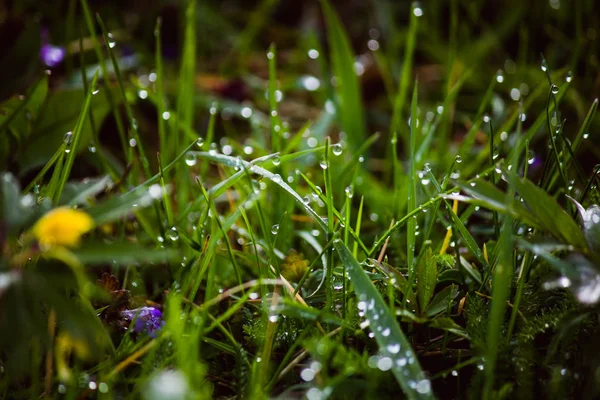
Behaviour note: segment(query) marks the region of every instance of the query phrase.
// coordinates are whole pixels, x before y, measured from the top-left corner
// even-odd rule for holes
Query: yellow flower
[[[299,282],[302,277],[308,268],[310,263],[299,253],[292,249],[286,256],[283,263],[281,267],[281,273],[285,279],[295,282]]]
[[[94,226],[93,219],[86,213],[82,211],[65,207],[60,207],[49,212],[40,218],[33,228],[33,233],[39,242],[41,247],[46,248],[56,245],[68,246],[71,247],[79,245],[81,236],[91,230]]]

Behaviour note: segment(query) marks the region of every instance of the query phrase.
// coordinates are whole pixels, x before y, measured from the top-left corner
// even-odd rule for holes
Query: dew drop
[[[63,138],[63,142],[68,145],[70,145],[72,141],[72,132],[70,131],[68,132],[66,132]]]
[[[332,153],[337,156],[341,155],[343,151],[342,145],[339,143],[337,143],[332,146]]]
[[[573,74],[572,71],[568,71],[566,75],[565,80],[567,82],[571,82],[573,78]]]
[[[167,231],[167,235],[170,240],[172,241],[176,241],[179,239],[179,235],[178,230],[176,227],[172,227],[171,229]]]
[[[279,224],[274,224],[272,227],[271,232],[273,235],[277,235],[279,231]]]
[[[114,37],[112,33],[108,33],[108,45],[110,48],[114,48],[116,44]]]
[[[281,160],[280,156],[276,155],[278,156],[274,156],[271,161],[274,166],[279,166],[281,161]]]
[[[345,193],[348,198],[352,198],[353,196],[353,187],[350,185],[345,188]]]
[[[197,161],[196,155],[194,153],[190,152],[186,153],[185,162],[188,166],[192,166],[196,165]]]

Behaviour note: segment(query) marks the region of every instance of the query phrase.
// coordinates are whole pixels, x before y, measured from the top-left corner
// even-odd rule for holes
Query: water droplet
[[[252,109],[248,107],[243,107],[240,113],[242,117],[246,118],[250,118],[252,115]]]
[[[423,11],[419,2],[414,2],[413,5],[413,13],[416,17],[420,17],[423,15]]]
[[[353,187],[350,185],[351,186],[347,186],[345,189],[346,196],[349,198],[352,198],[353,196]]]
[[[327,160],[323,158],[320,162],[319,164],[322,169],[325,170],[329,167]]]
[[[521,95],[520,90],[517,88],[512,88],[510,92],[510,96],[512,100],[517,101],[520,99]]]
[[[114,48],[116,44],[114,37],[112,33],[108,33],[108,45],[110,48]]]
[[[272,227],[271,232],[273,235],[277,235],[279,231],[279,224],[274,224]]]
[[[318,50],[314,49],[310,49],[307,54],[308,54],[309,58],[313,59],[317,59],[319,57],[319,53]]]
[[[170,118],[170,112],[166,111],[165,110],[162,114],[163,121],[164,120],[169,120]]]
[[[542,71],[546,72],[547,70],[547,64],[545,60],[542,60],[541,65],[541,67],[540,65]]]
[[[392,343],[394,344],[389,344],[387,347],[387,349],[390,353],[395,354],[399,353],[401,346],[399,343]]]
[[[96,89],[92,91],[92,95],[94,96],[98,94],[99,93],[99,89]]]
[[[423,379],[417,383],[416,388],[417,392],[423,394],[429,393],[431,390],[431,382],[427,379]]]
[[[305,368],[307,369],[303,369],[300,374],[301,378],[305,381],[308,382],[313,380],[316,374],[315,373],[311,368]]]
[[[196,155],[194,153],[190,152],[186,153],[185,162],[188,166],[192,166],[196,165],[197,161]]]
[[[392,359],[389,357],[381,357],[377,362],[377,368],[382,371],[387,371],[391,369],[393,365]]]
[[[130,138],[128,143],[129,143],[130,148],[131,147],[136,147],[137,143],[135,139],[136,138]]]
[[[343,151],[343,148],[341,144],[339,143],[337,143],[332,146],[332,153],[337,156],[341,155]]]
[[[504,80],[503,72],[502,70],[498,70],[496,76],[496,80],[498,83],[502,83]]]
[[[63,138],[63,142],[68,145],[70,145],[72,141],[72,132],[70,131],[68,132],[66,132]]]
[[[91,153],[96,153],[97,150],[93,143],[91,143],[88,147],[88,151]]]
[[[282,179],[280,175],[279,174],[275,174],[272,179],[273,181],[273,182],[277,183],[281,183],[282,181]]]
[[[567,82],[571,82],[573,78],[573,74],[572,71],[568,71],[566,75],[565,80]]]
[[[375,39],[370,39],[367,43],[368,48],[372,51],[376,51],[379,50],[380,46],[379,42]]]
[[[197,147],[202,148],[204,143],[204,139],[202,137],[198,137],[200,138],[197,138],[196,143]]]
[[[177,241],[179,238],[178,230],[176,227],[172,227],[171,229],[167,231],[167,235],[170,240],[173,241]]]
[[[276,166],[280,165],[281,159],[279,155],[277,155],[273,157],[272,160],[271,159],[273,165]]]
[[[558,86],[557,86],[553,84],[552,83],[551,90],[552,94],[558,94],[559,90]]]
[[[456,163],[458,164],[462,163],[462,157],[459,155],[457,155],[455,159]]]

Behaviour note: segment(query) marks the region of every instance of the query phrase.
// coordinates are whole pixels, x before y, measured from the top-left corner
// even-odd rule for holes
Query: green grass
[[[600,394],[598,349],[600,286],[600,227],[597,130],[597,18],[592,1],[535,1],[529,10],[510,0],[503,8],[482,1],[405,3],[380,0],[361,5],[324,1],[292,6],[291,2],[263,0],[250,9],[226,0],[222,6],[191,0],[168,6],[68,1],[67,28],[56,5],[7,10],[11,17],[27,23],[5,55],[22,61],[19,65],[1,59],[0,142],[0,398],[122,398],[127,399],[282,398],[594,398]],[[59,207],[75,208],[89,214],[96,226],[76,245],[41,245],[34,228],[44,214]],[[40,43],[39,11],[52,44],[68,45],[67,58],[48,75],[38,59]],[[73,221],[57,221],[67,231]]]

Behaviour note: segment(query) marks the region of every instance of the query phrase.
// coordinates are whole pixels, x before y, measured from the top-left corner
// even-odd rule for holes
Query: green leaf
[[[323,0],[322,5],[328,29],[328,39],[331,49],[330,56],[333,74],[337,80],[337,84],[335,88],[337,100],[336,111],[343,131],[347,133],[350,148],[355,151],[363,144],[365,137],[365,130],[364,111],[361,99],[360,83],[354,68],[355,56],[353,52],[347,35],[339,19],[328,0]]]
[[[482,179],[476,179],[468,183],[462,182],[457,183],[460,188],[475,199],[474,201],[469,201],[469,203],[477,204],[497,212],[509,215],[526,223],[535,227],[539,227],[534,215],[521,204],[515,200],[510,203],[506,202],[506,195],[492,184]]]
[[[587,249],[586,241],[583,233],[576,223],[560,206],[555,199],[527,179],[518,177],[509,171],[503,171],[510,183],[523,198],[540,225],[555,237],[580,249]]]
[[[90,199],[97,195],[106,189],[112,182],[109,176],[105,176],[100,178],[85,179],[80,182],[69,182],[66,184],[60,199],[59,204],[78,205],[86,205]]]
[[[429,327],[444,330],[466,339],[471,340],[466,330],[456,323],[449,317],[438,317],[429,322]]]
[[[428,247],[421,259],[418,265],[417,272],[417,296],[420,309],[423,310],[427,309],[428,304],[432,297],[434,292],[438,274],[437,263],[433,256],[431,247]]]
[[[65,104],[82,104],[85,100],[85,93],[81,90],[62,90],[51,93],[43,107],[35,130],[25,148],[21,157],[18,161],[20,172],[24,173],[30,170],[44,165],[63,143],[65,133],[74,130],[77,121],[81,111],[80,107],[65,107]],[[110,106],[105,96],[96,95],[91,97],[90,112],[96,125],[99,126],[110,111]],[[82,128],[80,141],[77,148],[71,150],[77,153],[87,148],[92,138],[92,128],[88,117]],[[101,90],[111,90],[106,87]]]
[[[134,211],[139,208],[150,206],[154,201],[162,199],[162,189],[158,183],[149,187],[145,185],[141,185],[129,192],[117,196],[113,196],[108,200],[100,204],[90,207],[87,211],[92,217],[97,225],[99,225],[116,220]]]
[[[392,365],[392,371],[407,397],[411,399],[422,398],[435,398],[430,386],[430,382],[426,378],[414,351],[401,329],[397,321],[388,308],[385,302],[362,268],[342,240],[336,238],[333,243],[342,262],[347,268],[359,300],[359,311],[364,312],[364,316],[374,334],[382,355],[391,359]]]
[[[449,285],[443,289],[434,297],[426,311],[426,315],[431,317],[444,311],[448,309],[448,303],[454,299],[458,294],[458,288],[454,285]]]

